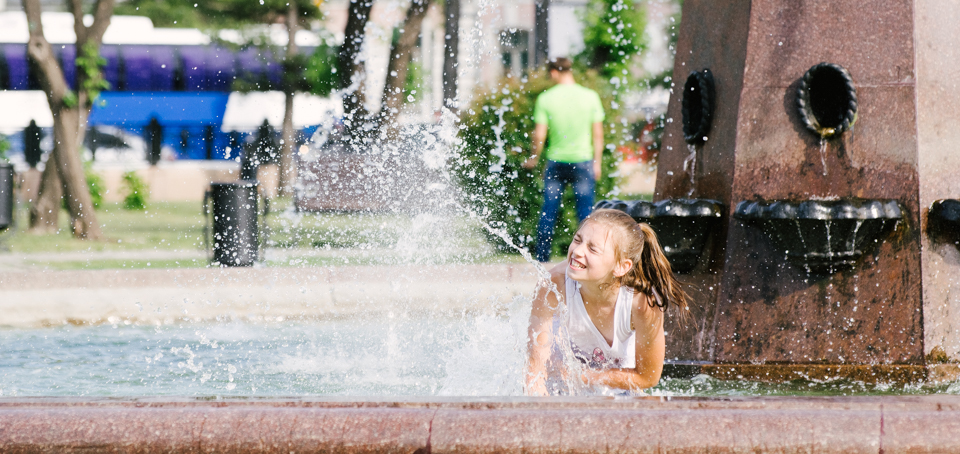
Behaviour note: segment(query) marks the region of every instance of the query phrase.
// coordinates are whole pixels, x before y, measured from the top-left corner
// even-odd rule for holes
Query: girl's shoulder
[[[632,300],[632,312],[634,315],[634,321],[638,317],[642,320],[659,320],[663,312],[658,307],[654,296],[634,289],[634,294]]]

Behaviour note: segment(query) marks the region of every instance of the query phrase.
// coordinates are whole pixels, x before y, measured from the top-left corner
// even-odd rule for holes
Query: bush
[[[4,134],[0,134],[0,162],[4,162],[8,161],[7,152],[11,148],[6,136]]]
[[[127,171],[122,176],[123,191],[125,194],[122,207],[127,210],[146,210],[146,199],[149,189],[146,183],[134,171]]]
[[[87,183],[90,194],[92,204],[94,209],[98,209],[102,206],[103,200],[103,194],[105,187],[102,177],[92,169],[92,164],[88,162],[84,164],[84,169],[85,179]],[[66,199],[64,199],[64,204],[66,203]]]
[[[534,171],[523,169],[520,164],[530,155],[531,138],[534,127],[533,110],[536,97],[553,84],[542,71],[519,80],[511,77],[502,80],[497,91],[477,97],[473,105],[463,113],[461,132],[462,148],[459,158],[453,168],[463,191],[464,202],[475,210],[493,227],[504,231],[513,243],[520,247],[532,250],[536,240],[536,229],[543,200],[543,172],[546,160],[541,158],[539,167]],[[564,193],[553,242],[554,255],[564,256],[577,226],[574,196],[569,186]],[[603,174],[597,185],[596,194],[597,200],[608,197],[618,183],[615,174],[619,157],[614,155],[609,145],[603,154]],[[619,113],[611,108],[612,102],[609,88],[599,91],[606,112],[608,125],[615,123]],[[597,74],[578,74],[578,83],[597,90]],[[517,252],[500,238],[488,232],[489,241],[504,252]],[[607,144],[617,143],[620,139],[609,131],[614,129],[605,126]]]
[[[616,77],[614,84],[618,85],[632,79],[631,68],[633,58],[641,53],[646,46],[644,31],[646,23],[645,11],[636,7],[633,1],[619,0],[589,0],[583,19],[584,27],[583,31],[584,49],[576,58],[578,62],[598,71],[603,78],[609,81]]]
[[[91,202],[95,210],[100,208],[103,203],[103,194],[105,189],[105,185],[101,176],[93,170],[91,160],[83,163],[85,181],[86,181],[91,199]],[[67,203],[67,197],[64,196],[61,200],[61,207],[64,209],[69,211]]]

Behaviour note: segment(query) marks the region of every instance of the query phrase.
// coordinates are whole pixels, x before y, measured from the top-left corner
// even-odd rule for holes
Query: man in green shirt
[[[571,61],[566,58],[555,58],[548,63],[549,76],[558,84],[538,95],[534,110],[535,128],[533,139],[533,155],[523,163],[523,167],[529,169],[536,168],[546,141],[546,154],[547,162],[544,178],[544,201],[537,230],[536,257],[539,262],[549,262],[554,230],[559,210],[561,196],[566,185],[572,185],[576,198],[576,210],[580,222],[589,215],[593,207],[595,182],[601,176],[601,158],[604,145],[602,124],[604,113],[600,99],[597,93],[576,83],[571,70]]]

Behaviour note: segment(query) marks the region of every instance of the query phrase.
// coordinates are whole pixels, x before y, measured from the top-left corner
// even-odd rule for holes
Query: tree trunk
[[[396,120],[403,103],[404,97],[403,89],[405,84],[412,55],[420,35],[423,20],[428,10],[430,0],[412,0],[401,28],[401,35],[391,49],[386,78],[379,117],[379,124],[388,134],[394,132],[396,127]]]
[[[58,218],[61,207],[62,189],[62,183],[60,177],[55,153],[50,153],[41,176],[41,182],[38,194],[34,203],[30,210],[29,228],[31,232],[40,234],[47,233],[55,233],[58,228]]]
[[[294,183],[296,179],[296,169],[294,163],[294,155],[296,143],[293,122],[293,107],[295,91],[295,87],[285,86],[285,108],[282,126],[282,143],[280,155],[279,194],[286,196],[292,196]],[[297,3],[291,0],[288,5],[287,23],[288,35],[288,44],[286,52],[287,61],[292,61],[298,51],[295,39],[298,23]]]
[[[550,0],[536,0],[535,7],[535,22],[534,39],[535,43],[534,50],[534,66],[539,67],[545,64],[549,55],[549,12]]]
[[[22,0],[23,8],[27,18],[29,31],[28,56],[38,66],[41,86],[47,96],[54,121],[54,150],[46,166],[58,174],[61,185],[55,185],[54,175],[47,175],[32,213],[37,220],[36,226],[45,225],[49,229],[51,218],[46,216],[58,212],[60,197],[54,197],[55,193],[43,194],[61,186],[72,221],[73,232],[77,237],[85,239],[99,239],[102,235],[92,203],[79,154],[86,127],[86,122],[91,104],[90,94],[85,89],[84,71],[79,71],[77,83],[80,88],[76,94],[71,91],[51,46],[44,36],[41,17],[42,11],[39,0]],[[88,26],[84,24],[83,0],[68,0],[67,5],[73,14],[77,53],[81,51],[88,42],[99,48],[104,33],[109,25],[115,0],[96,0],[93,7],[93,22]],[[53,201],[57,208],[50,206]]]
[[[458,65],[459,43],[460,0],[446,0],[445,4],[444,47],[443,72],[442,78],[443,84],[443,106],[455,113],[458,111]]]
[[[87,184],[79,152],[77,138],[81,136],[78,130],[82,127],[80,107],[74,108],[64,108],[54,113],[54,133],[56,162],[64,189],[64,198],[71,216],[71,224],[74,235],[79,238],[95,240],[102,238],[102,232],[98,223]]]
[[[359,58],[365,36],[365,29],[374,0],[356,0],[350,3],[347,22],[344,34],[345,38],[338,57],[338,70],[341,86],[344,90],[343,95],[343,103],[345,119],[345,124],[351,137],[355,139],[359,137],[359,133],[363,130],[363,123],[367,120],[368,114],[365,107],[364,86],[364,62]]]

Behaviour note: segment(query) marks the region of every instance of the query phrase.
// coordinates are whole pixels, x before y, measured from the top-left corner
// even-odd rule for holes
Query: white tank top
[[[614,337],[612,345],[608,344],[587,313],[580,292],[581,284],[566,276],[566,293],[568,304],[568,316],[566,322],[566,329],[574,355],[591,368],[635,368],[635,332],[631,327],[632,302],[634,293],[632,288],[625,286],[620,288],[614,311]]]

